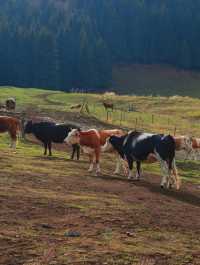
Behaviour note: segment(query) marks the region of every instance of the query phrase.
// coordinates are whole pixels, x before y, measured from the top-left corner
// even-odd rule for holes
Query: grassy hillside
[[[49,115],[59,121],[63,121],[66,120],[75,114],[80,120],[79,110],[71,110],[71,105],[87,102],[90,114],[83,112],[85,119],[89,118],[92,119],[93,117],[101,121],[108,123],[112,126],[120,126],[132,129],[138,129],[147,130],[155,132],[169,133],[173,134],[176,128],[176,134],[184,134],[193,135],[199,137],[200,135],[200,99],[196,98],[176,96],[169,97],[137,96],[122,96],[106,94],[102,95],[94,94],[81,94],[58,92],[45,90],[13,88],[9,87],[0,87],[0,101],[2,102],[9,97],[16,97],[17,103],[17,110],[21,111],[25,110],[29,114],[38,112],[43,115]],[[103,99],[114,103],[115,110],[109,113],[108,122],[107,119],[107,114],[102,104]]]
[[[159,165],[143,165],[143,178],[141,182],[137,183],[127,181],[123,175],[117,176],[113,175],[114,163],[114,158],[112,154],[103,154],[101,163],[102,173],[98,178],[87,172],[88,160],[83,154],[79,162],[69,160],[70,150],[66,146],[60,145],[54,146],[53,157],[44,157],[42,148],[30,141],[20,141],[17,148],[17,152],[13,153],[8,147],[10,140],[7,134],[0,134],[0,160],[1,164],[0,179],[0,265],[7,265],[131,265],[184,265],[188,264],[197,265],[200,261],[199,209],[200,205],[199,188],[200,181],[199,177],[200,161],[178,161],[179,173],[184,181],[180,191],[161,191],[159,187],[160,177]],[[113,120],[109,120],[110,125],[105,124],[106,115],[101,103],[102,95],[69,94],[35,89],[1,88],[0,93],[1,102],[12,95],[17,98],[17,111],[23,111],[28,116],[49,116],[58,121],[64,121],[68,120],[79,123],[88,128],[119,125],[120,110],[114,111]],[[135,104],[136,112],[127,113],[127,119],[122,121],[121,126],[134,127],[135,117],[141,116],[145,121],[143,125],[149,130],[169,130],[171,125],[165,125],[164,121],[173,113],[174,120],[180,122],[180,129],[188,133],[192,130],[198,134],[200,130],[198,125],[192,127],[192,120],[199,116],[198,107],[200,103],[199,99],[183,98],[166,98],[113,96],[112,100],[118,108],[127,108],[130,102]],[[91,115],[71,111],[69,106],[87,100]],[[80,233],[79,237],[67,237],[69,231],[74,231]],[[154,113],[158,115],[153,124],[150,116]]]
[[[113,72],[113,80],[112,87],[117,91],[123,94],[150,95],[170,96],[177,95],[196,97],[200,97],[200,72],[186,71],[174,68],[169,66],[157,65],[123,65],[114,67]]]

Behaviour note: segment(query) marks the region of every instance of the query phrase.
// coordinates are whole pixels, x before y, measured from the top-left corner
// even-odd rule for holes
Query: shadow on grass
[[[125,182],[129,182],[129,183],[138,187],[144,187],[148,189],[149,189],[149,191],[154,193],[158,193],[165,196],[170,197],[182,202],[191,204],[192,205],[200,207],[200,196],[197,196],[197,195],[185,190],[179,190],[179,191],[172,189],[161,189],[161,188],[158,184],[154,183],[151,183],[144,180],[137,181],[132,180],[132,181],[129,180],[124,177],[118,176],[113,176],[105,174],[100,175],[102,176],[98,176],[98,178],[101,178],[105,180],[116,180]]]

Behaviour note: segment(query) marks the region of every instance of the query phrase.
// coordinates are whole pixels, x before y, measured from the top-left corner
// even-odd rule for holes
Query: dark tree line
[[[112,65],[120,63],[142,63],[147,64],[160,63],[169,64],[186,69],[200,69],[200,18],[199,14],[200,0],[89,0],[1,0],[0,15],[0,85],[15,85],[25,87],[38,87],[68,90],[73,87],[83,87],[101,89],[109,87],[112,76]]]

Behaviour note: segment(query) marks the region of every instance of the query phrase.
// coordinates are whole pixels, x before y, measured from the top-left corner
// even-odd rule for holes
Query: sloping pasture
[[[102,174],[96,177],[87,172],[88,164],[87,157],[82,155],[80,162],[69,160],[70,152],[66,146],[56,144],[53,158],[43,157],[43,151],[40,145],[27,141],[20,141],[15,154],[9,148],[9,139],[6,134],[0,136],[0,265],[60,265],[71,264],[88,265],[92,264],[105,265],[198,265],[200,261],[200,180],[199,173],[200,165],[199,161],[178,161],[179,172],[183,179],[183,184],[180,191],[161,191],[159,187],[160,177],[158,164],[143,166],[143,179],[139,182],[129,182],[123,175],[117,176],[112,174],[115,162],[112,154],[103,154],[102,159]],[[61,121],[73,119],[74,122],[81,123],[86,127],[98,126],[105,127],[104,111],[100,104],[101,95],[66,94],[58,92],[30,90],[24,100],[20,101],[21,96],[25,90],[16,89],[18,108],[32,115],[47,115]],[[70,112],[70,105],[83,100],[87,95],[90,108],[97,104],[92,117]],[[133,99],[139,112],[149,100],[144,98]],[[149,111],[155,111],[157,99],[151,98],[149,102]],[[122,105],[126,104],[130,98],[120,98],[116,97],[115,102]],[[9,88],[6,94],[2,94],[2,98],[13,95],[13,91]],[[181,119],[178,109],[179,103],[177,103],[177,119]],[[77,233],[77,237],[69,236],[71,231]],[[161,116],[165,109],[161,103]],[[101,119],[104,122],[99,122],[97,118]],[[30,102],[33,107],[29,108]],[[188,122],[191,117],[187,116]],[[191,101],[192,106],[196,105]],[[157,127],[151,129],[157,130]]]

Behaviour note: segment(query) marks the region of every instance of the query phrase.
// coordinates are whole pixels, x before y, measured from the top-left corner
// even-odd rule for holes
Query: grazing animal
[[[11,148],[16,149],[17,137],[20,134],[21,130],[21,124],[20,120],[14,117],[2,116],[0,116],[0,133],[8,132],[11,138]]]
[[[179,177],[177,173],[175,161],[175,141],[173,137],[169,135],[166,136],[158,134],[143,133],[135,131],[132,131],[125,135],[120,137],[112,136],[108,139],[104,147],[103,147],[105,151],[114,148],[124,160],[126,160],[128,164],[128,168],[129,172],[128,177],[129,179],[133,178],[132,174],[133,164],[134,160],[137,166],[136,179],[140,179],[141,162],[148,160],[152,154],[156,158],[154,161],[158,160],[160,162],[162,174],[161,187],[169,187],[175,183],[177,190],[180,186],[180,181]]]
[[[56,124],[52,122],[46,122],[32,123],[32,121],[28,121],[25,126],[24,133],[27,134],[32,134],[39,140],[43,143],[44,147],[44,155],[47,155],[47,146],[49,151],[49,156],[53,155],[52,154],[52,150],[51,152],[52,146],[52,142],[57,143],[62,143],[65,141],[64,140],[72,129],[77,128],[77,126],[70,124]],[[73,150],[71,158],[73,159],[75,154],[76,152],[77,154],[77,160],[79,160],[80,154],[80,146],[76,144],[74,145],[73,146]]]
[[[5,103],[7,111],[8,110],[15,110],[16,106],[16,100],[13,98],[8,98]]]
[[[84,152],[88,154],[89,156],[90,166],[88,170],[89,172],[93,172],[94,164],[96,164],[96,174],[100,173],[100,158],[101,148],[105,143],[107,138],[113,135],[117,135],[119,136],[123,134],[122,130],[101,130],[99,131],[95,129],[93,129],[86,131],[81,131],[77,129],[73,129],[68,135],[65,140],[66,144],[80,144]]]
[[[103,101],[103,103],[102,103],[106,111],[110,109],[113,111],[114,109],[114,104],[110,102],[107,102]]]

